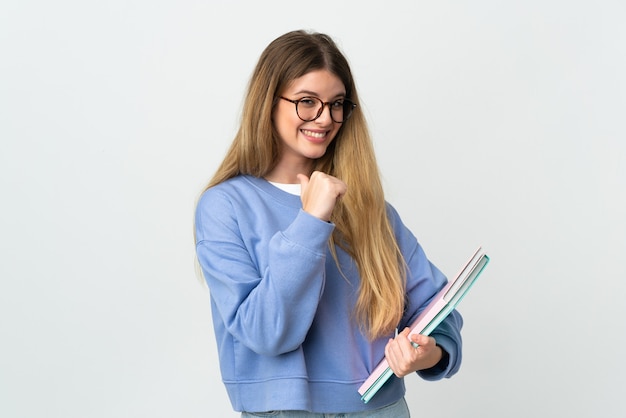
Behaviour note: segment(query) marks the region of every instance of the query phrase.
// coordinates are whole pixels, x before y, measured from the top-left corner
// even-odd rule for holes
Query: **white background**
[[[433,262],[452,276],[479,243],[487,249],[493,260],[460,309],[465,318],[463,368],[453,379],[429,384],[412,375],[407,380],[409,404],[415,416],[442,417],[617,417],[626,415],[623,397],[626,384],[625,338],[626,166],[626,4],[622,1],[459,1],[349,2],[318,0],[311,2],[242,2],[115,0],[106,2],[9,0],[0,4],[0,417],[234,417],[219,375],[207,290],[195,276],[192,230],[194,201],[222,157],[235,132],[246,83],[261,51],[271,40],[289,30],[303,28],[329,33],[335,38],[351,62],[374,139],[388,197],[418,237]]]

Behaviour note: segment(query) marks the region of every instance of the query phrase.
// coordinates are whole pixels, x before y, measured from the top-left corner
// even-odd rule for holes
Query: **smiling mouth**
[[[325,137],[327,134],[327,132],[326,131],[322,132],[315,132],[302,129],[304,130],[301,130],[302,133],[307,136],[320,139]]]

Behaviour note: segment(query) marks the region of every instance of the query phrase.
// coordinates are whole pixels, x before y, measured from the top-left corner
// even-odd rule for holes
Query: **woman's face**
[[[317,119],[307,122],[301,120],[296,112],[296,105],[288,100],[279,99],[273,114],[273,122],[281,143],[281,156],[277,166],[292,170],[298,168],[312,167],[312,160],[322,157],[325,153],[328,145],[333,141],[342,124],[335,122],[331,118],[329,106],[325,105],[322,113]],[[337,76],[326,70],[314,70],[295,80],[282,92],[281,96],[290,100],[299,100],[306,97],[313,97],[321,99],[323,103],[331,102],[345,97],[345,86]],[[305,103],[299,105],[299,109],[304,109]]]

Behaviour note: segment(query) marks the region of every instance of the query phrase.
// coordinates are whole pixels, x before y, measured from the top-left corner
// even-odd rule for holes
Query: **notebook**
[[[455,278],[449,281],[436,295],[410,326],[409,338],[414,334],[430,335],[433,331],[455,308],[467,293],[490,260],[488,256],[481,247],[478,248],[462,268]],[[393,374],[386,360],[384,358],[377,366],[358,390],[363,401],[367,403]]]

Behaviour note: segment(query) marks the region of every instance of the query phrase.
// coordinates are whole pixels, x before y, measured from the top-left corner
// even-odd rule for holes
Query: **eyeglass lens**
[[[298,100],[296,107],[297,113],[300,118],[305,121],[311,121],[317,119],[322,114],[325,104],[320,98],[308,97]],[[351,114],[354,107],[353,102],[347,99],[340,99],[326,104],[330,110],[331,117],[336,123],[341,123],[347,120]]]

